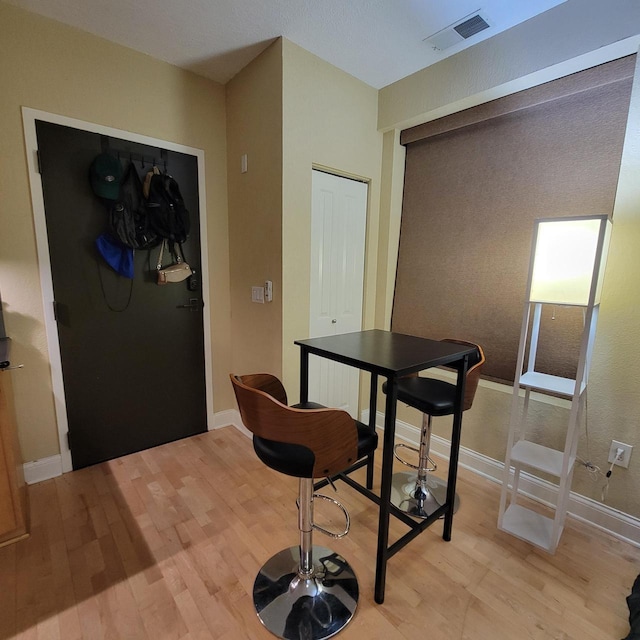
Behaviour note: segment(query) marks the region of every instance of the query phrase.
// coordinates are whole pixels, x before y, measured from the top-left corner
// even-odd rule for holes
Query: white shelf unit
[[[597,246],[593,257],[594,263],[583,304],[572,302],[573,306],[584,308],[584,326],[581,337],[576,379],[567,379],[535,370],[543,304],[564,304],[555,300],[539,300],[532,286],[538,225],[552,220],[536,221],[527,289],[514,386],[498,522],[498,528],[530,543],[550,553],[554,553],[563,531],[575,462],[581,416],[586,396],[588,377],[599,309],[599,296],[610,231],[610,223],[605,216],[588,216],[580,219],[585,220],[597,219],[599,225]],[[571,400],[571,406],[562,450],[558,450],[527,440],[526,422],[532,390],[554,394]],[[558,486],[557,498],[550,517],[525,506],[520,486],[520,476],[523,471],[532,476],[544,475],[552,477]],[[526,370],[523,371],[527,346],[529,356]],[[524,400],[520,395],[524,389]]]

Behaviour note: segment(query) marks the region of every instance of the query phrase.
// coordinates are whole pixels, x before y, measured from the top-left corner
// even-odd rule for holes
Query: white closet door
[[[312,181],[311,262],[310,299],[310,338],[358,331],[362,329],[362,315],[364,280],[364,260],[367,202],[367,187],[365,183],[314,170]],[[359,370],[311,355],[309,371],[309,399],[328,406],[342,408],[356,418],[358,407]]]

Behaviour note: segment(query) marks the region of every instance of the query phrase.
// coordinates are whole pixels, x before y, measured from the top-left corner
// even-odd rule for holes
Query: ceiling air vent
[[[467,39],[490,27],[489,23],[486,16],[477,11],[471,14],[436,33],[424,39],[424,41],[431,45],[434,50],[441,51]]]

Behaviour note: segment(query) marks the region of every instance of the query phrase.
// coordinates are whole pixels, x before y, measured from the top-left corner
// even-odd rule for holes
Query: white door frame
[[[25,144],[37,249],[45,326],[48,348],[62,468],[63,473],[73,469],[70,449],[68,445],[68,422],[62,372],[60,346],[53,306],[54,296],[42,183],[38,170],[36,120],[57,124],[89,132],[196,156],[198,169],[198,186],[200,229],[202,295],[203,304],[204,358],[205,370],[207,426],[209,430],[214,428],[213,397],[213,370],[211,346],[211,317],[208,297],[209,289],[204,154],[202,150],[134,133],[34,109],[23,106],[22,111]]]

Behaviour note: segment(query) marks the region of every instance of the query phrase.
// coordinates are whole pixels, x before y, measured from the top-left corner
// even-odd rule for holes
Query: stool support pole
[[[421,435],[419,453],[419,459],[418,482],[421,486],[427,486],[423,483],[426,483],[429,464],[430,443],[432,431],[432,416],[429,414],[423,413]]]
[[[256,612],[261,623],[275,636],[284,640],[326,640],[341,631],[353,617],[359,597],[358,583],[352,568],[342,556],[326,547],[312,545],[313,517],[313,478],[299,478],[298,513],[299,545],[282,550],[270,558],[260,570],[254,583],[253,600]]]
[[[298,522],[300,534],[300,559],[299,574],[304,577],[309,577],[313,572],[312,543],[313,517],[313,478],[299,478],[299,515]]]

